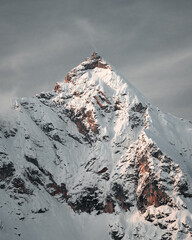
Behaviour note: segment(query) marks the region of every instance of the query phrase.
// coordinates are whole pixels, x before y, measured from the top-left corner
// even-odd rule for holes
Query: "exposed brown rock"
[[[61,86],[57,83],[56,82],[54,89],[56,92],[57,90],[59,94],[61,92],[60,87]]]
[[[125,210],[126,211],[130,210],[130,208],[131,204],[130,206],[126,204],[124,198],[120,197],[122,196],[117,196],[117,200],[119,201],[121,208]]]
[[[103,110],[104,107],[103,106],[98,99],[97,96],[94,96],[94,98],[95,98],[97,102],[101,109],[102,108]]]
[[[97,67],[100,68],[106,69],[110,69],[109,65],[105,63],[102,63],[101,60],[102,60],[100,57],[95,59],[92,58],[91,61],[87,62],[89,63],[84,63],[83,66],[84,66],[84,70],[93,69]]]
[[[106,172],[108,169],[109,168],[105,167],[104,168],[97,172],[98,175],[99,173],[99,175]]]
[[[111,201],[106,201],[105,209],[104,212],[106,213],[110,213],[110,214],[114,212],[114,203]]]
[[[142,151],[138,157],[137,156],[136,167],[138,174],[139,179],[143,177],[143,176],[147,176],[144,181],[142,179],[142,191],[137,198],[137,204],[138,208],[141,212],[145,212],[147,208],[148,207],[152,205],[156,207],[160,207],[159,206],[168,204],[169,206],[174,207],[175,205],[172,200],[168,195],[160,184],[158,184],[158,179],[155,175],[151,169],[149,165],[149,163],[150,165],[148,153],[151,157],[153,157],[157,158],[160,162],[162,156],[162,152],[156,148],[153,144],[152,144],[147,147],[145,151]]]
[[[86,112],[86,114],[87,120],[91,129],[94,134],[98,134],[99,133],[98,128],[98,127],[95,123],[95,121],[93,117],[93,112],[89,110],[89,111]]]
[[[86,129],[83,123],[79,120],[78,120],[75,122],[80,133],[84,134],[86,131]]]
[[[97,68],[109,69],[111,70],[110,66],[106,63],[102,62],[102,58],[95,52],[94,52],[91,57],[86,59],[86,62],[82,63],[83,69],[80,71],[95,69],[93,68],[99,67]],[[74,68],[71,72],[67,73],[66,77],[65,78],[65,82],[67,83],[72,82],[74,85],[73,78],[74,77],[78,77],[78,74],[82,75],[81,74],[81,72],[77,72]]]
[[[32,194],[32,190],[31,190],[27,188],[26,188],[24,180],[23,180],[20,178],[14,178],[12,182],[13,188],[14,186],[14,191],[15,193],[24,194]]]
[[[84,139],[90,143],[91,143],[92,140],[90,135],[89,133],[89,129],[85,124],[86,120],[89,121],[90,129],[96,133],[97,133],[96,126],[94,128],[94,125],[92,121],[90,116],[87,118],[85,111],[85,108],[82,108],[76,112],[75,113],[75,109],[71,106],[71,109],[67,111],[67,114],[71,121],[75,123],[77,127],[79,132],[85,136],[85,138]]]
[[[71,114],[69,116],[71,120],[75,123],[78,129],[78,131],[82,134],[87,137],[88,133],[88,131],[86,127],[83,122],[83,119],[84,121],[86,115],[85,114],[85,109],[81,109],[77,112],[79,113],[75,113],[75,111],[72,107],[70,112]]]
[[[98,54],[98,53],[94,51],[93,54],[92,54],[90,59],[92,60],[95,59],[101,59],[101,58]],[[87,58],[86,60],[88,60]]]
[[[68,73],[65,77],[65,82],[68,83],[69,83],[71,78],[70,77]]]
[[[101,68],[108,69],[110,67],[106,64],[102,63],[99,61],[98,62],[98,66],[96,67]]]
[[[94,119],[93,112],[90,110],[86,112],[86,109],[84,108],[79,109],[76,113],[75,109],[71,106],[71,108],[67,113],[68,117],[75,123],[77,127],[79,132],[85,136],[84,140],[88,141],[90,144],[92,141],[92,137],[94,137],[90,134],[90,130],[94,135],[99,133],[98,125],[96,124]]]
[[[133,204],[127,201],[128,197],[128,192],[127,190],[123,190],[125,189],[119,184],[115,182],[112,187],[113,192],[115,197],[116,198],[118,203],[121,207],[123,209],[126,211],[130,210],[130,207],[134,205]]]
[[[51,190],[50,194],[53,196],[55,196],[59,194],[61,194],[66,201],[67,201],[68,198],[67,193],[66,185],[63,183],[62,182],[60,186],[58,185],[54,182],[52,183],[51,183],[46,186],[49,191]]]
[[[158,186],[157,181],[152,181],[147,184],[146,185],[137,200],[137,204],[138,208],[141,212],[145,212],[147,208],[148,207],[152,205],[156,207],[158,207],[162,205],[165,205],[169,203],[169,205],[173,206],[171,198],[159,187]]]
[[[70,195],[68,201],[68,205],[76,212],[85,212],[90,213],[95,210],[98,211],[98,214],[103,211],[104,208],[103,203],[99,202],[99,197],[97,191],[98,190],[97,187],[92,187],[88,188],[85,188],[83,192],[84,194],[79,197],[75,202],[71,202],[70,199]]]
[[[144,172],[149,171],[148,161],[147,156],[141,156],[138,160],[138,162],[136,166],[139,172],[142,173],[146,173]]]
[[[65,77],[65,82],[67,83],[72,82],[75,86],[74,80],[73,82],[73,78],[77,76],[77,74],[75,70],[76,69],[72,70],[71,71],[70,73],[69,71]]]
[[[102,91],[98,91],[105,99],[106,103],[111,104],[111,103],[106,96]]]

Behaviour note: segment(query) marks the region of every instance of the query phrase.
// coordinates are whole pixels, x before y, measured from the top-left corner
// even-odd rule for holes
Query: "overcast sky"
[[[107,60],[148,98],[150,102],[164,111],[192,121],[192,0],[65,0],[0,0],[0,110],[2,111],[8,106],[11,97],[32,96],[36,93],[53,89],[55,82],[62,81],[69,70],[77,65],[95,50]]]

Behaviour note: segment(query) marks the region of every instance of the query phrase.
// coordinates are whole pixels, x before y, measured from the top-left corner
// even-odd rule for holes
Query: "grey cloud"
[[[137,0],[111,0],[101,1],[84,0],[78,1],[70,0],[37,0],[31,1],[17,0],[1,1],[0,16],[0,34],[1,38],[0,47],[0,97],[8,100],[8,96],[31,96],[38,92],[52,89],[56,81],[62,81],[67,72],[92,53],[96,49],[104,58],[108,60],[151,101],[165,111],[169,111],[181,117],[192,119],[191,95],[192,83],[191,79],[192,73],[192,34],[191,30],[192,22],[191,14],[192,6],[192,0],[164,0],[160,1],[152,0],[141,1]],[[179,93],[183,93],[182,97]]]

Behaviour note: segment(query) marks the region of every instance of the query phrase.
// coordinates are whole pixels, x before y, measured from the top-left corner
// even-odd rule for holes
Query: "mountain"
[[[35,97],[17,99],[14,104],[10,115],[1,119],[0,126],[0,240],[22,239],[27,240],[64,240],[93,240],[100,239],[104,240],[153,239],[192,239],[192,123],[165,113],[155,107],[111,66],[95,52],[92,56],[68,72],[63,82],[57,83],[52,91],[39,93]]]

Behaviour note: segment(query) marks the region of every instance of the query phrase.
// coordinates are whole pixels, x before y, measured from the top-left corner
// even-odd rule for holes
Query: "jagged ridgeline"
[[[12,117],[0,121],[0,239],[6,240],[19,239],[57,240],[92,239],[114,240],[143,239],[192,239],[192,123],[165,113],[150,104],[148,100],[99,55],[94,52],[90,58],[86,58],[82,63],[67,73],[63,81],[55,84],[50,92],[42,92],[34,97],[17,99],[12,110]]]

